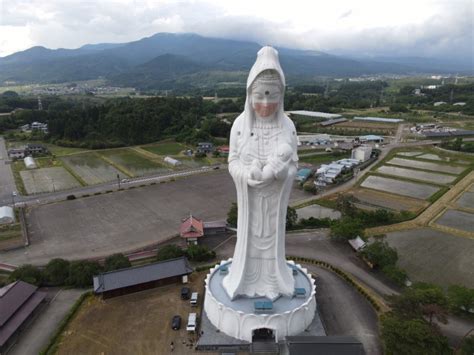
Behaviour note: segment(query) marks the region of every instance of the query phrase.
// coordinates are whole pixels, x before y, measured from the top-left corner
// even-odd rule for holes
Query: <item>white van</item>
[[[191,306],[197,306],[198,296],[198,292],[193,292],[191,296],[190,302]]]
[[[186,328],[186,330],[190,332],[194,332],[196,331],[197,321],[197,314],[195,313],[190,313],[188,317],[188,322]]]

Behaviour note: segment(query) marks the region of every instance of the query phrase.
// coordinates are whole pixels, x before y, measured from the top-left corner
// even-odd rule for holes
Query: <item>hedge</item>
[[[354,281],[352,277],[345,272],[329,263],[323,261],[307,258],[291,256],[288,256],[288,258],[296,262],[306,263],[321,266],[329,270],[334,272],[342,278],[352,286],[363,296],[364,296],[377,312],[382,311],[380,306],[373,296],[372,296],[362,287],[358,283]]]
[[[80,296],[60,323],[44,349],[40,351],[40,355],[46,355],[55,353],[57,349],[61,335],[69,323],[77,313],[80,307],[83,303],[88,297],[93,295],[92,291],[87,291]]]

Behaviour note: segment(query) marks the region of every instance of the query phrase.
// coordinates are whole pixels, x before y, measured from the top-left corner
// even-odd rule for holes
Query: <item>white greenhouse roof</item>
[[[3,206],[1,207],[0,208],[0,224],[4,224],[13,223],[15,222],[15,217],[13,208],[8,206]]]
[[[376,117],[357,117],[357,116],[352,119],[356,120],[367,121],[384,122],[391,123],[396,123],[404,121],[403,119],[390,118]]]
[[[295,111],[288,111],[289,114],[306,116],[311,117],[313,117],[331,119],[341,118],[343,116],[339,114],[333,114],[329,113],[312,111],[301,110],[297,110]]]

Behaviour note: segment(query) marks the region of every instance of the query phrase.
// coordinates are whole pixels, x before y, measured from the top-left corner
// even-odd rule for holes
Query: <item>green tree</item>
[[[237,203],[232,203],[231,207],[228,212],[227,217],[227,222],[230,226],[235,227],[237,226],[238,212],[238,208]]]
[[[69,270],[70,262],[66,260],[59,258],[51,259],[46,266],[45,271],[44,269],[45,276],[49,283],[56,286],[63,285],[65,284],[67,279],[69,275]]]
[[[174,244],[169,244],[159,249],[157,253],[157,261],[161,261],[180,257],[184,255],[185,253],[183,249],[182,249],[178,246]]]
[[[117,253],[110,256],[105,259],[105,263],[104,265],[105,271],[111,271],[126,268],[131,267],[131,264],[129,260],[125,255],[121,253]]]
[[[9,276],[9,282],[13,282],[19,280],[38,286],[42,284],[44,276],[40,269],[30,264],[24,264],[19,267],[12,272]]]
[[[207,261],[215,258],[216,254],[215,252],[202,245],[192,244],[193,245],[189,245],[186,251],[186,254],[189,259],[193,261]]]
[[[355,217],[357,210],[354,204],[358,200],[352,195],[344,194],[340,193],[342,194],[338,194],[336,201],[336,209],[340,211],[343,216]]]
[[[404,286],[408,276],[406,272],[395,265],[388,265],[382,268],[382,270],[383,274],[385,275],[391,280],[399,286]]]
[[[474,309],[474,289],[470,289],[463,286],[453,285],[448,288],[448,298],[450,305],[453,310],[457,311],[461,310],[465,312],[469,312],[469,310]]]
[[[390,265],[396,265],[398,259],[398,255],[396,249],[390,247],[386,241],[382,239],[379,239],[367,245],[361,252],[362,255],[377,268],[383,268]]]
[[[462,343],[461,345],[460,352],[461,355],[470,355],[474,354],[474,335],[472,335],[470,336],[465,338]]]
[[[451,354],[451,350],[448,344],[447,338],[439,333],[425,321],[419,318],[413,319],[405,319],[399,318],[392,313],[381,316],[381,336],[385,349],[386,355],[432,355],[436,355]]]
[[[298,216],[296,211],[297,210],[289,206],[287,207],[286,224],[286,228],[289,229],[296,225],[297,224]]]
[[[364,229],[360,220],[355,219],[350,217],[344,217],[339,220],[332,223],[330,229],[330,236],[335,240],[346,240],[353,239],[359,236],[363,237],[363,233]]]
[[[414,318],[420,318],[424,316],[428,317],[431,325],[433,318],[437,318],[440,322],[446,322],[446,309],[448,305],[448,301],[444,293],[442,288],[436,285],[427,283],[416,283],[412,285],[412,287],[408,288],[400,295],[392,297],[391,307],[396,314],[407,319]]]
[[[92,285],[93,281],[93,276],[99,274],[102,270],[100,264],[94,261],[89,261],[86,260],[82,261],[75,261],[71,262],[69,270],[69,275],[67,280],[67,284],[71,286],[82,288],[87,287]]]

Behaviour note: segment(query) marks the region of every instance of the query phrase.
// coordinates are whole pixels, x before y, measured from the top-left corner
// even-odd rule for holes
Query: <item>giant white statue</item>
[[[236,185],[238,208],[237,241],[233,258],[222,261],[211,269],[205,280],[205,293],[204,308],[206,317],[217,331],[249,343],[263,334],[278,341],[289,335],[298,335],[310,328],[316,313],[316,288],[315,281],[305,268],[285,259],[285,230],[288,201],[297,168],[297,138],[294,124],[283,112],[285,78],[279,63],[278,52],[271,47],[264,47],[258,52],[257,59],[250,72],[247,83],[247,97],[244,111],[235,121],[231,130],[229,160],[229,170]]]
[[[285,78],[279,62],[278,52],[271,47],[263,47],[258,53],[257,59],[250,72],[247,82],[247,95],[244,112],[236,119],[232,127],[230,139],[229,170],[236,185],[238,209],[237,242],[231,267],[227,276],[223,281],[224,288],[231,299],[241,296],[253,297],[264,296],[272,301],[281,295],[291,296],[294,291],[294,279],[285,259],[285,227],[287,207],[290,193],[297,169],[297,141],[294,123],[284,114],[283,106]]]

